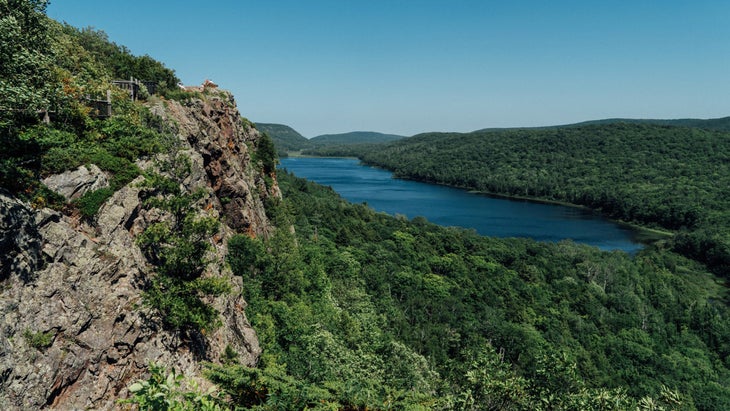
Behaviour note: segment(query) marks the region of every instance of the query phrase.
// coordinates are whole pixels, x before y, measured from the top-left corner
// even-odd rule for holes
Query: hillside
[[[689,118],[685,119],[670,119],[666,120],[658,119],[632,119],[620,118],[590,121],[575,124],[575,126],[598,124],[627,123],[634,124],[647,124],[669,126],[695,128],[699,128],[709,130],[730,131],[730,117],[722,117],[724,118],[706,119],[693,119]]]
[[[644,225],[681,231],[675,240],[676,249],[707,263],[718,273],[726,275],[730,270],[730,201],[725,188],[730,186],[730,133],[700,129],[642,124],[612,124],[550,129],[520,129],[491,132],[423,134],[384,146],[373,146],[358,153],[364,161],[393,170],[398,176],[451,185],[497,194],[554,200],[583,205],[599,210],[611,217]]]
[[[277,151],[280,155],[290,151],[299,151],[308,148],[312,146],[310,140],[303,136],[295,130],[287,125],[268,123],[256,123],[257,129],[269,135],[273,141]]]
[[[722,117],[724,118],[704,119],[694,119],[690,118],[684,119],[642,119],[614,118],[588,121],[563,125],[535,127],[494,128],[487,128],[474,131],[474,133],[517,130],[539,130],[580,127],[591,125],[607,125],[624,123],[627,124],[641,124],[682,127],[721,131],[730,131],[730,117]]]
[[[321,135],[311,138],[310,140],[314,145],[319,147],[329,145],[338,145],[361,144],[380,143],[389,142],[405,138],[404,136],[365,131],[355,131],[346,133]]]

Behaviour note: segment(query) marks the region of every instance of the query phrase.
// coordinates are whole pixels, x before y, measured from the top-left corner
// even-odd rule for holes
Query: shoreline
[[[286,152],[287,156],[282,158],[337,158],[352,159],[361,160],[357,157],[353,156],[328,156],[316,155],[302,154],[301,151],[294,151],[290,152]],[[278,157],[281,158],[283,157]]]
[[[399,176],[395,175],[394,171],[384,167],[366,162],[358,157],[352,156],[333,156],[311,155],[303,155],[299,152],[289,152],[295,154],[288,156],[292,158],[338,158],[358,160],[363,165],[378,168],[390,172],[393,178],[418,182],[463,190],[473,194],[502,199],[507,200],[529,202],[539,204],[554,205],[579,209],[591,212],[604,218],[614,223],[627,228],[635,232],[635,241],[640,244],[647,245],[653,244],[659,241],[670,239],[674,236],[674,232],[669,231],[658,228],[649,227],[634,223],[612,218],[604,214],[600,211],[584,205],[576,204],[558,200],[553,200],[527,196],[512,195],[476,190],[466,187],[437,182],[406,176]]]
[[[568,207],[586,210],[601,216],[612,222],[631,229],[637,233],[637,241],[646,245],[671,238],[676,234],[674,232],[658,228],[649,227],[634,223],[612,218],[604,214],[600,211],[584,205],[576,204],[558,200],[553,200],[527,196],[512,195],[476,190],[471,188],[432,181],[405,176],[396,176],[392,170],[379,166],[362,162],[366,165],[383,169],[393,173],[393,178],[408,180],[454,188],[464,190],[470,193],[491,197],[509,200],[530,202],[532,203],[554,205]]]

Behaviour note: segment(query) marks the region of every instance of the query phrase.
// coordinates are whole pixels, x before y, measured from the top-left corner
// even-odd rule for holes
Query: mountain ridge
[[[701,128],[711,130],[726,131],[730,131],[730,116],[725,117],[702,119],[693,118],[671,119],[644,119],[622,118],[610,118],[594,120],[589,120],[576,123],[571,123],[559,125],[545,126],[521,127],[485,128],[472,131],[466,133],[474,133],[525,129],[526,130],[538,130],[560,128],[565,128],[580,127],[588,125],[597,125],[623,123],[632,124],[647,124],[694,128]],[[421,134],[428,134],[432,132],[418,133]]]

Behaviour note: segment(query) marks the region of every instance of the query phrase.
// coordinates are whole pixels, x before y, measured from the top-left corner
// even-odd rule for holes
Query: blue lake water
[[[279,168],[286,169],[298,176],[332,188],[351,203],[366,203],[374,209],[393,215],[400,214],[410,218],[421,216],[438,225],[474,228],[480,235],[502,237],[526,237],[541,241],[558,241],[566,239],[598,247],[605,250],[621,250],[631,253],[643,248],[637,239],[637,233],[628,227],[609,220],[588,210],[572,207],[490,197],[450,187],[393,178],[391,172],[382,169],[361,165],[357,159],[337,158],[290,157],[282,159]]]

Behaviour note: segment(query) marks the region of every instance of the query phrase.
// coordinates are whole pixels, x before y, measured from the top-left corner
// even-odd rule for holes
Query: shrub
[[[207,239],[217,231],[219,223],[215,218],[197,216],[195,204],[205,192],[200,190],[190,194],[180,192],[179,183],[156,174],[149,174],[143,186],[151,189],[151,197],[144,203],[146,207],[155,207],[171,213],[171,220],[150,225],[137,239],[137,243],[143,251],[147,259],[156,266],[157,275],[152,279],[150,287],[144,294],[145,304],[157,310],[165,326],[185,333],[194,332],[203,332],[219,327],[218,311],[201,300],[205,296],[216,296],[229,292],[230,286],[227,280],[220,278],[200,278],[209,261],[206,256],[211,247]]]
[[[203,333],[213,330],[221,325],[218,311],[201,299],[201,295],[216,296],[229,292],[230,286],[226,280],[221,278],[212,278],[198,279],[194,281],[186,281],[182,279],[159,274],[152,280],[152,285],[143,295],[145,304],[154,309],[161,315],[162,322],[167,328],[184,332],[196,331]]]
[[[88,219],[94,218],[102,204],[114,194],[114,190],[108,187],[107,187],[96,190],[87,192],[77,200],[75,200],[75,204],[79,209],[82,216]]]
[[[20,140],[36,145],[40,150],[45,151],[54,147],[68,147],[77,141],[76,135],[65,131],[52,128],[43,124],[25,129],[19,136]]]
[[[33,332],[28,329],[26,329],[23,334],[23,336],[30,345],[35,348],[39,350],[43,350],[47,348],[52,344],[54,336],[54,332]]]
[[[216,391],[212,389],[204,393],[199,391],[197,385],[192,382],[185,383],[184,377],[173,370],[165,377],[163,367],[152,364],[149,366],[150,376],[148,380],[140,380],[128,386],[131,398],[119,401],[120,404],[136,404],[142,410],[215,411],[227,409],[224,402],[216,396]],[[190,389],[185,389],[184,385],[191,385]]]

